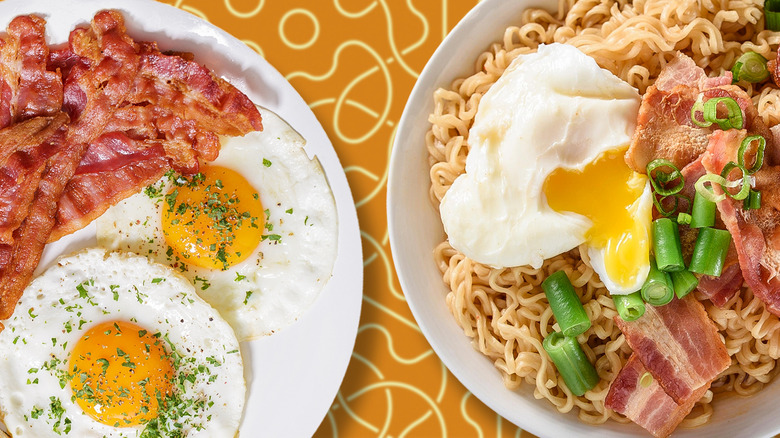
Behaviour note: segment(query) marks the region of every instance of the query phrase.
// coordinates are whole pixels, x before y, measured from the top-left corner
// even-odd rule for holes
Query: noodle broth
[[[653,22],[620,2],[579,2],[573,5],[548,2],[550,11],[559,6],[573,11],[567,16],[526,9],[532,3],[491,0],[481,3],[456,28],[437,51],[421,75],[402,118],[391,161],[388,201],[391,243],[401,284],[421,329],[447,366],[474,394],[504,417],[535,434],[549,436],[575,432],[579,436],[604,435],[606,429],[617,436],[644,432],[602,406],[610,382],[631,353],[611,318],[616,314],[610,297],[577,249],[548,260],[539,271],[525,267],[497,270],[472,262],[447,245],[436,207],[452,180],[463,171],[467,149],[468,130],[480,97],[518,54],[531,52],[539,42],[568,41],[589,47],[597,62],[644,92],[665,62],[658,53],[673,49],[698,41],[688,53],[715,73],[735,60],[734,54],[744,47],[769,53],[777,49],[777,37],[748,30],[738,21],[758,20],[755,6],[738,3],[736,23],[728,24],[734,13],[713,13],[708,24],[695,16],[698,9],[684,3],[638,2],[633,6],[658,17]],[[764,385],[776,375],[780,340],[777,318],[768,314],[748,290],[725,311],[706,303],[708,310],[726,339],[729,351],[737,360],[676,431],[676,435],[726,434],[760,436],[780,432],[780,422],[772,423],[771,398],[779,393],[778,384]],[[568,271],[594,324],[581,340],[602,381],[583,397],[572,396],[557,385],[557,373],[541,351],[541,339],[552,331],[553,318],[539,285],[548,273],[561,269]],[[775,90],[766,87],[753,93],[761,113],[769,124],[777,123]],[[665,38],[653,39],[654,25],[663,26]],[[714,20],[721,20],[722,37],[716,38]],[[636,28],[621,36],[616,33],[633,23]],[[730,396],[724,393],[758,393],[750,397]],[[599,29],[594,28],[614,15],[619,16]],[[602,424],[598,427],[588,427],[583,423]],[[688,22],[688,34],[680,31]],[[646,35],[635,29],[650,29]],[[536,22],[520,29],[521,23]],[[707,423],[694,429],[682,428]]]

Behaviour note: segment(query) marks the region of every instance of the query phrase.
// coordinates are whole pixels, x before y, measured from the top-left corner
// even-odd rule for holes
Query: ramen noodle
[[[540,269],[525,267],[497,269],[471,261],[444,241],[434,251],[435,260],[450,291],[445,299],[449,310],[477,349],[492,360],[508,389],[531,385],[535,397],[549,400],[562,414],[576,408],[581,421],[598,425],[610,419],[625,423],[629,420],[604,406],[610,384],[632,352],[613,320],[617,313],[608,292],[593,271],[585,251],[577,248],[546,261]],[[764,30],[762,1],[691,1],[560,0],[557,14],[536,8],[523,11],[519,26],[505,29],[503,38],[477,57],[473,75],[455,80],[449,88],[438,89],[434,94],[435,109],[429,118],[432,126],[426,137],[430,166],[431,198],[437,206],[457,176],[465,172],[469,130],[481,97],[518,55],[535,51],[539,44],[558,42],[573,45],[643,93],[677,50],[689,55],[711,76],[723,74],[744,51],[755,51],[772,60],[780,42],[780,33]],[[733,364],[715,381],[682,424],[683,428],[705,424],[713,414],[712,401],[727,394],[750,395],[760,391],[778,372],[777,362],[780,357],[780,322],[746,286],[721,310],[706,300],[702,301],[724,340]],[[593,326],[577,338],[602,379],[596,387],[582,396],[574,396],[564,385],[542,347],[542,339],[558,328],[540,285],[547,275],[563,269],[573,282]],[[771,82],[746,88],[763,119],[770,126],[780,122],[780,90]]]

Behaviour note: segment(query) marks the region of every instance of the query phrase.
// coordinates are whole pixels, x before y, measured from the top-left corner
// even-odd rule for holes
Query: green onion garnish
[[[591,389],[596,386],[600,379],[595,369],[583,351],[576,338],[564,336],[561,332],[553,332],[545,338],[542,345],[545,350],[552,360],[566,385],[574,395],[581,396]]]
[[[683,176],[678,168],[670,161],[663,159],[655,159],[646,165],[646,172],[649,178],[654,191],[661,196],[670,196],[678,193],[683,189],[685,181]],[[666,187],[668,183],[676,180],[680,180],[677,184],[670,188]],[[661,168],[669,168],[668,173]]]
[[[655,306],[661,306],[666,304],[671,301],[674,296],[674,292],[672,283],[668,273],[659,270],[656,265],[654,258],[650,257],[650,271],[646,280],[641,289],[641,297],[648,303]]]
[[[683,212],[679,212],[678,215],[677,219],[677,223],[683,225],[690,225],[692,220],[692,216],[689,214]]]
[[[732,73],[734,82],[743,81],[754,83],[763,81],[768,78],[770,74],[767,65],[767,59],[760,54],[752,51],[745,53],[738,58],[731,71]]]
[[[710,200],[699,192],[697,187],[696,193],[694,196],[690,225],[691,228],[696,228],[709,227],[713,226],[715,221],[716,203]],[[705,188],[703,190],[710,193],[711,189]]]
[[[712,186],[716,184],[722,187],[726,185],[727,183],[726,179],[719,175],[707,173],[698,179],[694,186],[697,194],[712,202],[719,202],[725,199],[726,197],[725,193],[715,194],[712,187],[706,187],[704,183],[710,182]]]
[[[668,218],[660,218],[653,221],[652,225],[653,239],[653,248],[655,255],[656,265],[659,270],[666,272],[680,271],[685,269],[677,224]]]
[[[563,334],[568,337],[575,337],[583,333],[591,326],[591,322],[588,317],[572,285],[564,271],[558,271],[549,276],[542,282],[542,286],[551,308]]]
[[[724,230],[706,227],[700,229],[694,248],[689,268],[691,272],[713,276],[720,276],[722,271],[731,238],[730,232]]]
[[[725,185],[724,192],[733,199],[738,200],[743,200],[748,196],[750,188],[750,179],[745,168],[737,163],[729,162],[724,167],[721,173],[721,177],[728,181]],[[741,175],[737,180],[729,181],[728,176],[734,169],[738,169],[741,173]],[[733,187],[736,186],[740,186],[740,191],[733,195],[726,187]]]
[[[620,318],[626,321],[633,321],[644,315],[646,308],[639,291],[634,293],[626,295],[612,295],[613,301]]]
[[[715,97],[706,101],[704,105],[704,119],[718,124],[721,130],[736,129],[742,129],[743,125],[743,120],[742,111],[737,102],[732,97]],[[718,109],[718,105],[722,103],[725,107],[727,112],[726,118],[721,118],[717,116]]]
[[[747,137],[743,140],[738,151],[738,164],[747,169],[747,173],[751,175],[757,172],[763,164],[766,145],[765,137],[758,135]],[[755,159],[752,166],[748,169],[745,160],[745,155],[749,147],[758,140],[758,145],[756,146]]]
[[[679,194],[672,195],[668,196],[664,196],[659,199],[657,195],[653,193],[652,199],[654,205],[659,213],[660,214],[665,217],[669,217],[674,214],[677,210],[679,206]],[[673,206],[668,210],[664,208],[663,203],[668,198],[673,198],[674,202]]]
[[[698,284],[698,279],[694,274],[687,270],[678,271],[670,273],[670,277],[671,277],[675,294],[677,298],[681,299],[696,288]]]
[[[714,97],[702,103],[704,95],[700,94],[691,109],[691,118],[693,123],[701,127],[708,127],[715,123],[723,130],[734,129],[742,129],[743,125],[743,120],[742,111],[737,102],[732,97]],[[724,118],[718,117],[718,108],[719,104],[723,104],[727,113]],[[698,115],[701,111],[702,120],[699,120]]]
[[[780,1],[776,0],[765,0],[764,6],[765,24],[766,28],[772,31],[776,31],[780,30]]]
[[[743,202],[743,209],[748,210],[755,209],[759,209],[761,206],[761,192],[756,190],[751,189],[749,194]]]

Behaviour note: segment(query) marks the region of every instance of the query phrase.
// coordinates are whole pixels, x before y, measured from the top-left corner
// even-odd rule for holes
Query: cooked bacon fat
[[[627,322],[616,316],[615,321],[639,360],[668,395],[678,404],[682,404],[689,400],[699,388],[709,383],[731,364],[731,360],[713,322],[709,317],[704,306],[690,293],[683,299],[675,298],[666,305],[657,307],[647,304],[645,314],[635,321]]]
[[[780,315],[780,236],[780,166],[764,165],[755,175],[755,189],[762,192],[761,208],[756,210],[743,210],[741,201],[736,201],[728,197],[717,204],[719,213],[735,244],[742,275],[757,297],[763,301],[769,311],[776,315]],[[731,130],[718,132],[712,135],[709,147],[702,160],[706,170],[718,174],[729,161],[736,161],[739,146],[746,135],[746,131]]]
[[[700,399],[709,387],[709,382],[696,390],[685,400],[681,403],[675,402],[653,378],[642,380],[647,371],[636,355],[632,355],[611,384],[605,403],[607,407],[625,416],[648,431],[656,437],[661,438],[669,436],[676,427],[691,411],[696,401]]]

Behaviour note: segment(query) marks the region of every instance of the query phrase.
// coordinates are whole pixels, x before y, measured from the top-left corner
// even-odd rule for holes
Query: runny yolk
[[[158,395],[162,398],[171,393],[174,373],[173,363],[163,344],[163,340],[134,323],[123,321],[109,321],[97,325],[88,330],[77,343],[71,353],[68,365],[71,388],[77,404],[90,416],[101,423],[118,427],[129,427],[144,424],[158,416]]]
[[[265,219],[265,213],[257,192],[242,175],[230,169],[217,166],[202,166],[202,173],[190,179],[188,183],[174,187],[167,195],[162,214],[163,232],[167,243],[177,257],[185,263],[206,268],[224,270],[250,256],[262,239]]]
[[[543,189],[550,207],[559,212],[567,211],[577,213],[590,219],[594,223],[585,236],[589,246],[603,250],[606,273],[618,285],[627,287],[635,283],[642,267],[647,266],[649,258],[648,224],[649,220],[643,220],[636,212],[635,203],[642,194],[647,180],[646,176],[635,173],[624,163],[624,149],[605,152],[581,171],[557,169],[548,176]]]

